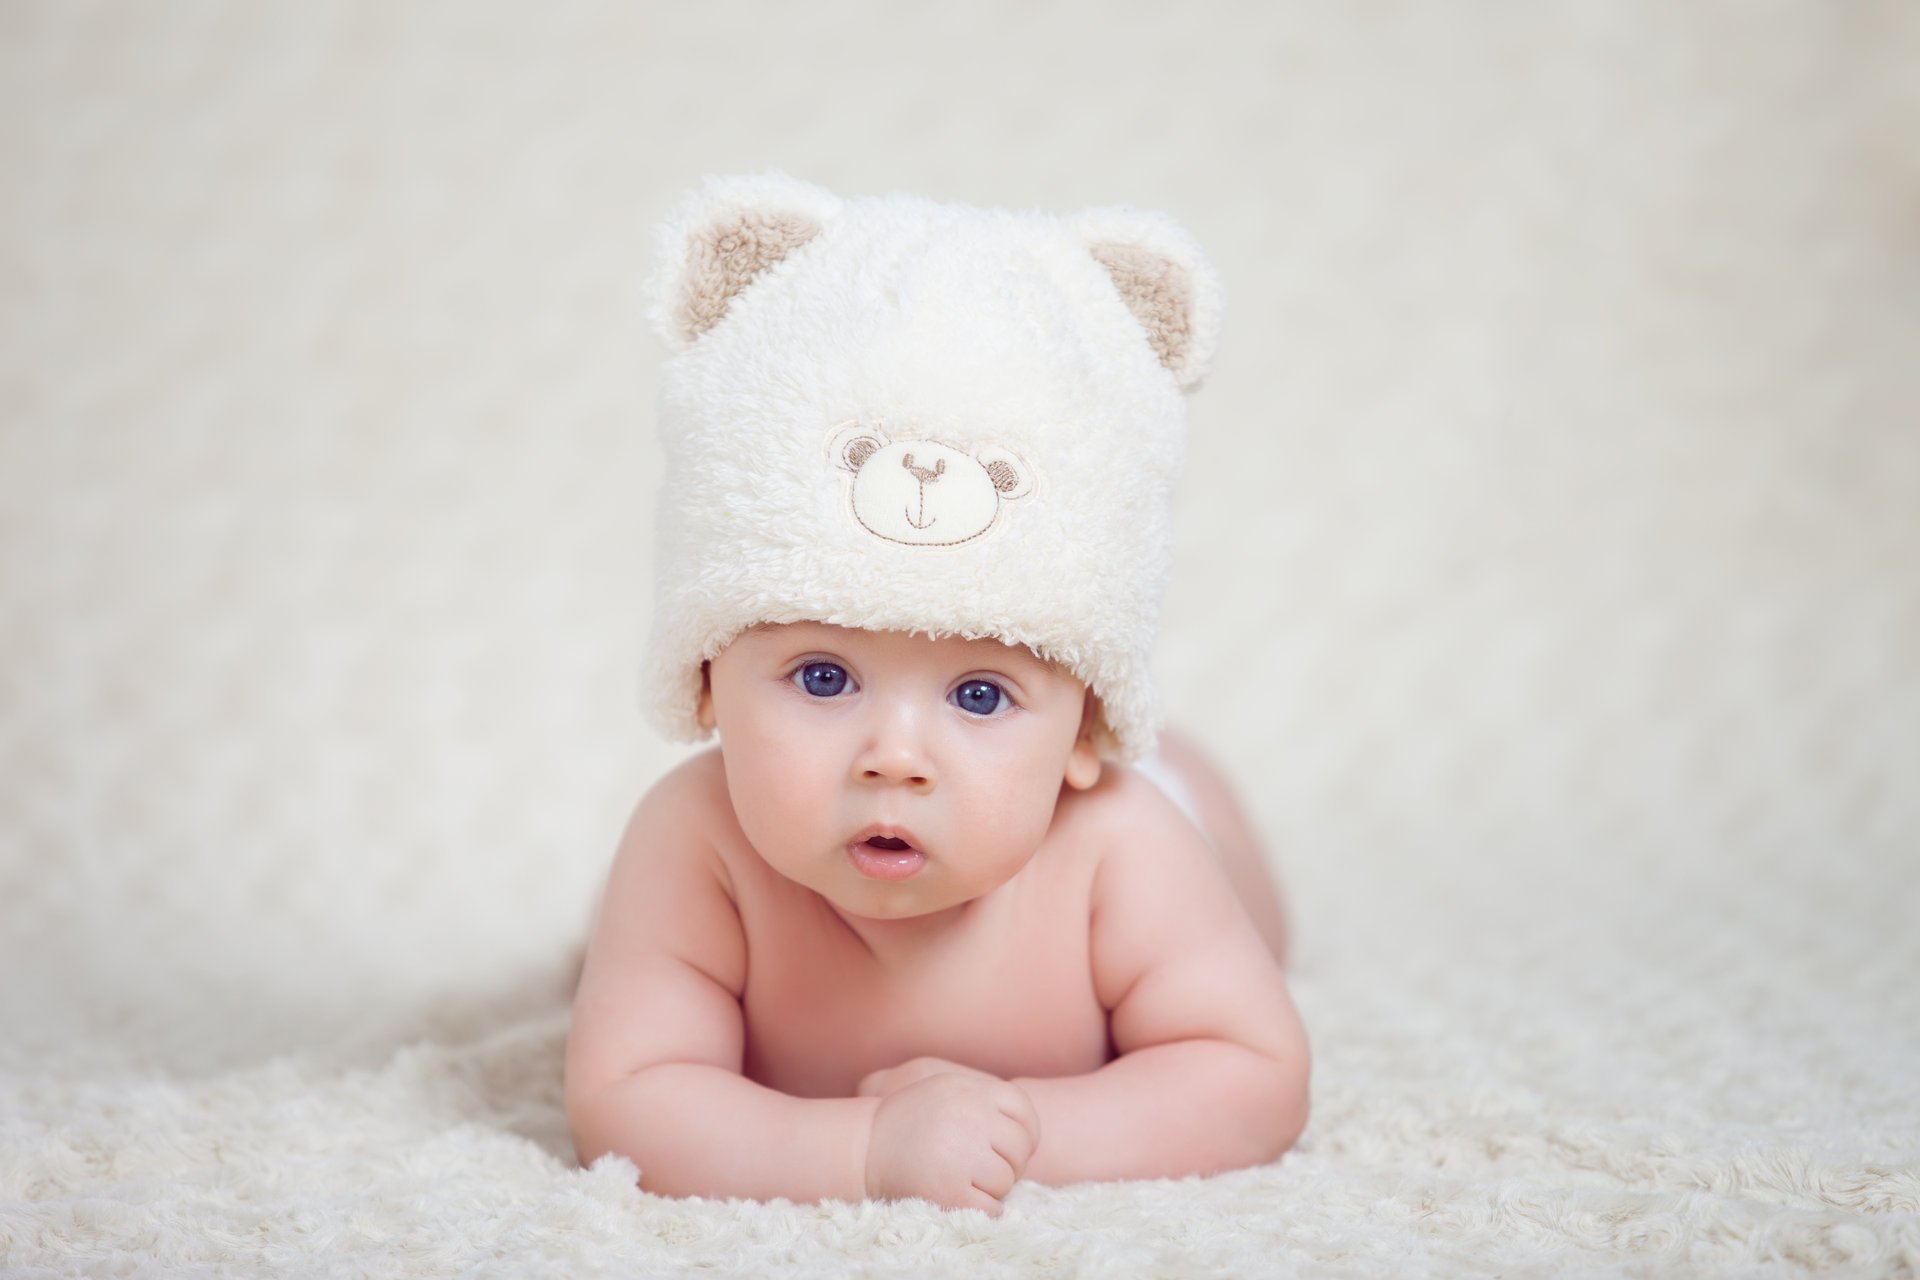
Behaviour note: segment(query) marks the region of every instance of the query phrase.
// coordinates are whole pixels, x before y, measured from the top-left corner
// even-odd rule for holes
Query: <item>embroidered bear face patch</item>
[[[854,518],[866,531],[889,541],[912,546],[953,546],[982,536],[996,524],[1002,504],[1025,496],[1034,488],[1031,469],[1010,451],[987,447],[970,452],[929,438],[893,441],[877,429],[854,423],[835,432],[828,449],[834,464],[850,474],[850,508]]]

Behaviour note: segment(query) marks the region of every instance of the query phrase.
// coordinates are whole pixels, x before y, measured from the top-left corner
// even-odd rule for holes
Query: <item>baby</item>
[[[1210,359],[1219,304],[1216,279],[1185,233],[1164,218],[1121,209],[1053,219],[904,199],[848,200],[775,176],[711,182],[684,205],[665,235],[658,318],[675,352],[665,371],[660,429],[666,446],[650,693],[668,730],[720,741],[667,776],[638,805],[612,867],[575,1001],[566,1072],[567,1111],[579,1157],[630,1156],[645,1188],[668,1194],[812,1200],[914,1197],[994,1214],[1020,1178],[1051,1184],[1222,1171],[1275,1159],[1307,1120],[1308,1047],[1279,968],[1280,912],[1237,808],[1194,752],[1180,745],[1134,769],[1154,740],[1147,656],[1168,563],[1170,493],[1184,447],[1185,397]]]

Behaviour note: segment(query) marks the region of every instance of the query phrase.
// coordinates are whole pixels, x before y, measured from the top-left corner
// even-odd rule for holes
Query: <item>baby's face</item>
[[[738,637],[711,662],[701,719],[719,731],[730,797],[741,828],[760,855],[781,874],[821,894],[845,914],[871,919],[903,919],[956,907],[1003,884],[1026,864],[1048,831],[1062,785],[1091,786],[1100,770],[1091,742],[1084,685],[1026,650],[996,641],[855,630],[814,623],[756,627]]]

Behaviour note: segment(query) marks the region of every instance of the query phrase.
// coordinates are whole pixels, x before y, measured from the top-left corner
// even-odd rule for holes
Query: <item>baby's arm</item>
[[[566,1104],[570,1126],[582,1164],[612,1150],[635,1160],[646,1188],[667,1193],[816,1199],[859,1195],[870,1109],[850,1103],[809,1105],[753,1084],[740,1076],[744,1039],[737,995],[745,978],[746,946],[719,859],[697,829],[701,779],[685,769],[664,780],[637,808],[614,862],[576,996],[566,1058]]]
[[[1027,1177],[1049,1184],[1214,1172],[1265,1163],[1292,1146],[1307,1121],[1309,1060],[1305,1034],[1279,969],[1235,896],[1212,850],[1150,785],[1134,776],[1102,819],[1110,842],[1093,886],[1092,953],[1095,980],[1119,1057],[1097,1072],[1085,1076],[1016,1081],[1034,1098],[1044,1141],[1027,1168]]]
[[[743,1078],[744,1033],[739,998],[745,980],[746,946],[723,866],[703,830],[718,772],[695,764],[665,779],[638,808],[616,857],[575,1000],[566,1064],[566,1108],[576,1149],[583,1164],[611,1150],[636,1161],[644,1188],[668,1194],[803,1200],[922,1196],[948,1206],[993,1211],[1024,1169],[1036,1137],[1031,1105],[1019,1088],[1000,1081],[933,1079],[883,1098],[799,1099]]]

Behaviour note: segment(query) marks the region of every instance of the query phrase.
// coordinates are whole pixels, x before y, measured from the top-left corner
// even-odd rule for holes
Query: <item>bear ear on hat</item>
[[[1146,211],[1120,207],[1090,210],[1070,220],[1095,261],[1107,272],[1123,302],[1141,326],[1150,346],[1184,392],[1197,387],[1210,367],[1216,346],[1222,301],[1220,279],[1191,236],[1170,217]]]
[[[691,344],[721,319],[734,299],[761,275],[816,236],[841,205],[839,199],[822,188],[776,173],[710,179],[683,200],[660,231],[658,270],[651,286],[653,322],[663,338],[675,348]]]

